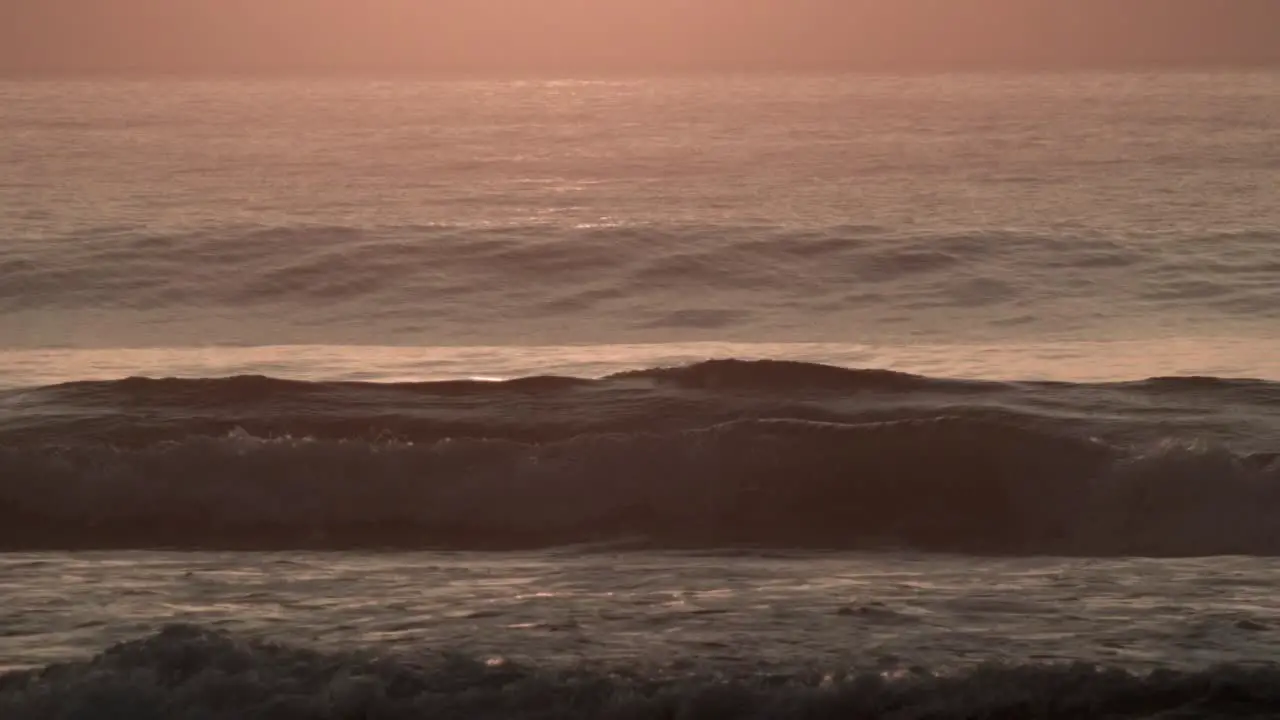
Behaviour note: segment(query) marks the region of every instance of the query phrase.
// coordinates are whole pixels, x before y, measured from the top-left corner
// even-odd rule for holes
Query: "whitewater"
[[[0,718],[476,717],[1258,717],[1276,714],[1280,484],[1280,164],[1280,74],[1222,73],[1007,74],[534,81],[192,80],[0,82]]]

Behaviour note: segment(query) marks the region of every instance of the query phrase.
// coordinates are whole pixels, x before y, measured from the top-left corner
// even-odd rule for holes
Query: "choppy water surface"
[[[218,712],[285,713],[457,711],[498,718],[516,711],[557,716],[659,716],[678,708],[698,716],[716,708],[735,716],[843,715],[853,710],[945,718],[1004,711],[1025,718],[1111,709],[1113,716],[1142,716],[1178,708],[1201,717],[1271,708],[1280,606],[1276,606],[1274,561],[1243,558],[1200,560],[993,560],[901,554],[751,555],[619,554],[600,547],[532,554],[240,554],[176,553],[12,554],[3,559],[4,654],[0,663],[17,667],[65,661],[116,641],[149,638],[115,647],[89,664],[55,665],[33,676],[15,671],[0,677],[0,707],[19,717],[46,717],[73,707],[104,717],[161,700],[170,713]],[[1134,673],[1100,672],[1077,663],[1094,663]],[[1234,662],[1205,675],[1201,668]]]
[[[1150,560],[985,559],[902,554],[619,554],[600,547],[505,555],[465,554],[160,553],[14,554],[4,557],[6,631],[13,640],[2,660],[7,666],[40,664],[74,658],[113,642],[144,637],[165,622],[199,625],[244,636],[299,642],[333,653],[364,645],[407,655],[453,650],[476,656],[551,663],[595,662],[615,666],[692,667],[731,673],[855,670],[955,669],[985,662],[1085,661],[1137,669],[1197,667],[1222,662],[1270,663],[1280,649],[1273,627],[1280,618],[1280,606],[1274,598],[1276,562],[1256,559]],[[66,596],[64,582],[75,582],[75,597]]]

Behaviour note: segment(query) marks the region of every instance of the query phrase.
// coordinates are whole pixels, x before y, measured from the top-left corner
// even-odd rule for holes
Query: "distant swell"
[[[115,645],[89,660],[0,675],[0,715],[9,720],[128,718],[476,718],[792,718],[1026,718],[1273,717],[1280,705],[1280,676],[1274,668],[1217,667],[1196,672],[1158,671],[1144,676],[1085,665],[990,666],[946,676],[919,669],[894,675],[806,671],[793,674],[728,677],[688,673],[666,674],[641,668],[562,667],[483,660],[428,651],[409,658],[379,657],[366,652],[324,653],[283,645],[251,641],[193,626],[174,625],[146,639]]]
[[[1071,280],[1090,278],[1108,282],[1109,299],[1123,303],[1205,301],[1273,315],[1274,283],[1266,285],[1280,269],[1271,252],[1274,232],[1224,232],[1163,239],[1158,253],[1140,238],[1104,239],[1088,235],[1009,231],[907,233],[876,226],[653,222],[568,228],[538,223],[487,225],[213,225],[183,232],[160,233],[138,226],[86,228],[39,246],[37,256],[23,246],[0,248],[0,309],[12,311],[53,307],[239,307],[281,302],[366,303],[366,307],[396,309],[428,299],[500,304],[523,314],[644,307],[651,323],[708,327],[742,318],[758,308],[735,307],[673,314],[658,295],[690,289],[704,296],[747,289],[764,303],[809,304],[794,288],[794,278],[805,278],[805,293],[825,303],[850,298],[851,281],[886,291],[883,298],[934,306],[1000,303],[1014,299],[1038,303],[1081,294]],[[536,291],[537,304],[523,307],[493,289]],[[1215,248],[1213,259],[1206,262],[1205,245]]]
[[[13,316],[7,331],[30,346],[112,342],[130,345],[399,344],[495,345],[526,337],[548,342],[797,341],[863,335],[937,342],[1068,335],[1085,340],[1145,325],[1188,327],[1210,336],[1225,327],[1264,338],[1280,314],[1280,264],[1275,259],[1276,233],[1266,230],[1180,232],[1168,237],[1107,237],[1059,229],[975,230],[830,224],[821,221],[752,223],[732,218],[698,221],[650,218],[620,224],[533,222],[414,224],[210,224],[180,229],[151,224],[89,227],[43,239],[18,238],[0,247],[0,313]]]

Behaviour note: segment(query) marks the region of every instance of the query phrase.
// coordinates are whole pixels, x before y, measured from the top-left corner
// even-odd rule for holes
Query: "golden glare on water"
[[[254,375],[321,381],[408,382],[454,379],[501,381],[533,374],[593,377],[639,368],[687,364],[714,358],[768,359],[780,358],[850,367],[880,368],[937,377],[1090,382],[1126,381],[1165,376],[1206,376],[1280,379],[1280,342],[1229,338],[1186,338],[1157,341],[1065,342],[1031,342],[984,345],[928,345],[880,346],[831,343],[743,343],[705,342],[677,344],[587,345],[506,347],[492,346],[464,347],[287,346],[188,348],[19,349],[0,351],[0,388],[30,387],[76,380],[110,380],[133,376],[156,377],[214,377]]]

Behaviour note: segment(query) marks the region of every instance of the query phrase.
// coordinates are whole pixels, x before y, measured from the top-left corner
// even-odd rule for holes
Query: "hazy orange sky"
[[[685,71],[935,69],[1280,64],[1280,0],[0,0],[0,73],[271,73],[318,72],[462,74],[577,74]]]

